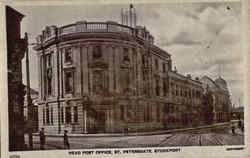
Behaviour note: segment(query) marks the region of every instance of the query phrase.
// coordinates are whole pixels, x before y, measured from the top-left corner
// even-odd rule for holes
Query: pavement
[[[131,135],[125,135],[121,137],[117,136],[113,136],[107,137],[108,136],[101,137],[102,134],[100,134],[96,137],[92,136],[93,137],[69,137],[70,149],[88,149],[111,148],[126,148],[149,147],[159,147],[182,146],[210,146],[233,145],[244,145],[244,134],[238,129],[236,129],[236,134],[232,134],[230,129],[227,133],[182,133],[170,134],[148,135],[139,135],[135,136]],[[64,149],[63,144],[63,137],[57,135],[56,137],[50,136],[46,137],[45,150],[53,150],[58,149],[56,150]],[[35,135],[33,138],[33,144],[34,150],[39,150],[40,147],[39,142],[39,136]],[[28,136],[25,136],[26,143],[28,141]]]

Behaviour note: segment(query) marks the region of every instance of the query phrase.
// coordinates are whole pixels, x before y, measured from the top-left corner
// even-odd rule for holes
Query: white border
[[[0,19],[3,25],[0,25],[1,34],[0,39],[0,57],[1,61],[0,68],[0,87],[1,93],[0,97],[1,105],[1,155],[2,158],[7,158],[11,155],[20,155],[21,158],[49,158],[84,157],[132,157],[130,158],[139,157],[155,157],[159,158],[169,156],[167,157],[194,158],[217,158],[215,157],[222,158],[249,158],[250,154],[248,146],[249,146],[250,142],[248,134],[250,121],[247,112],[249,111],[248,102],[248,92],[249,88],[248,79],[249,74],[247,69],[250,65],[248,63],[248,44],[250,44],[249,39],[249,24],[248,20],[249,10],[249,0],[192,0],[137,0],[139,1],[131,0],[115,0],[79,1],[81,0],[69,1],[64,0],[58,1],[39,1],[13,0],[13,1],[0,4]],[[110,4],[108,3],[116,4],[121,3],[125,4],[134,3],[183,3],[183,2],[187,3],[194,2],[241,2],[242,9],[241,18],[242,24],[241,30],[242,50],[244,53],[244,63],[245,67],[244,72],[247,74],[244,76],[245,82],[244,94],[245,120],[245,145],[242,146],[245,147],[245,150],[237,151],[226,151],[226,146],[197,147],[193,146],[187,147],[180,147],[182,152],[174,153],[142,154],[131,154],[111,155],[92,155],[88,156],[84,155],[76,156],[70,156],[66,150],[37,151],[13,152],[8,152],[8,110],[7,106],[8,102],[6,98],[8,98],[7,83],[7,62],[6,39],[6,35],[5,8],[6,4],[13,6],[18,5],[23,5],[27,6],[36,5],[42,6],[53,5],[68,5],[91,4]],[[76,151],[83,151],[84,149],[80,150],[73,150]]]

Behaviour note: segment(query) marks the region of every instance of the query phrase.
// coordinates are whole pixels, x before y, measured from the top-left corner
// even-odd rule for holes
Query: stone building
[[[129,16],[122,17],[122,22],[127,21],[126,25],[111,21],[103,22],[92,22],[82,21],[60,27],[54,26],[47,26],[37,38],[37,45],[33,48],[37,51],[39,70],[39,100],[38,104],[39,122],[39,127],[44,127],[46,132],[59,133],[66,129],[71,133],[123,132],[124,130],[137,131],[143,131],[167,128],[173,125],[187,125],[200,124],[202,120],[202,97],[203,91],[202,82],[197,78],[192,80],[191,75],[184,76],[178,73],[172,66],[172,62],[171,55],[154,44],[154,38],[146,28],[141,26],[136,26],[136,19],[128,20]]]
[[[212,93],[213,101],[213,122],[226,122],[230,120],[231,118],[232,105],[231,104],[230,95],[226,81],[221,77],[216,78],[218,79],[213,80],[207,76],[203,76],[205,77],[202,77],[201,81],[203,85],[204,93],[206,93],[206,91],[210,91]]]
[[[32,126],[35,128],[32,130],[37,131],[38,131],[38,108],[37,104],[39,92],[32,88],[30,88],[30,95],[32,103],[33,108],[31,109],[33,109],[33,113],[31,114],[35,115],[33,117],[32,123],[33,121]],[[25,86],[25,90],[24,103],[24,121],[29,124],[28,121],[29,123],[28,110],[28,106],[27,91],[27,86]]]
[[[6,25],[7,33],[7,50],[8,72],[8,95],[9,101],[8,99],[9,131],[9,151],[24,150],[24,132],[23,128],[24,122],[23,106],[24,102],[24,86],[22,82],[22,65],[21,60],[23,59],[25,51],[27,47],[27,40],[21,38],[20,31],[20,25],[21,21],[24,16],[20,13],[7,5],[6,10],[6,21],[7,27]]]

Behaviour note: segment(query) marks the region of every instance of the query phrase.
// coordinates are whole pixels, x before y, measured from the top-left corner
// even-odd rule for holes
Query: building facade
[[[24,118],[25,126],[27,129],[33,127],[33,131],[38,131],[38,108],[37,104],[38,98],[39,93],[34,89],[32,88],[30,88],[30,95],[32,103],[33,109],[32,107],[33,113],[32,111],[33,117],[32,122],[28,115],[29,114],[28,111],[28,97],[27,95],[28,91],[27,93],[28,88],[29,87],[25,86],[25,90],[24,103]],[[27,132],[26,130],[25,132]]]
[[[205,77],[202,77],[201,81],[203,84],[204,93],[209,92],[211,92],[212,96],[212,108],[213,122],[226,122],[230,120],[231,118],[232,106],[230,98],[230,95],[226,81],[221,77],[216,78],[218,79],[213,80],[207,76],[203,76]]]
[[[122,16],[122,21],[130,22],[134,24],[120,24],[112,21],[102,22],[92,22],[82,21],[62,27],[52,26],[47,26],[37,38],[38,45],[33,48],[37,51],[39,68],[39,101],[38,105],[39,121],[39,127],[44,127],[46,132],[59,133],[64,130],[74,133],[120,132],[127,130],[134,131],[143,131],[169,128],[173,125],[186,125],[199,124],[201,116],[201,100],[203,92],[202,82],[197,79],[192,79],[190,75],[185,76],[180,74],[172,68],[172,62],[171,55],[154,44],[154,38],[146,28],[141,26],[136,26],[136,19],[128,20],[129,16]]]

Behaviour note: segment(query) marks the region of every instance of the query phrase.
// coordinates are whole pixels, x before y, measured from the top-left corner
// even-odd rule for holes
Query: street
[[[138,136],[132,136],[110,137],[69,137],[70,147],[72,149],[79,149],[102,148],[124,148],[147,147],[159,147],[182,146],[199,146],[234,145],[244,145],[244,136],[239,129],[236,129],[236,133],[234,136],[230,131],[227,133],[213,133],[191,134],[184,133],[182,134],[166,134],[160,135]],[[63,149],[63,137],[46,137],[46,141],[45,150]],[[34,136],[33,139],[34,145],[34,150],[39,150],[39,136]],[[27,138],[25,142],[28,142]]]

